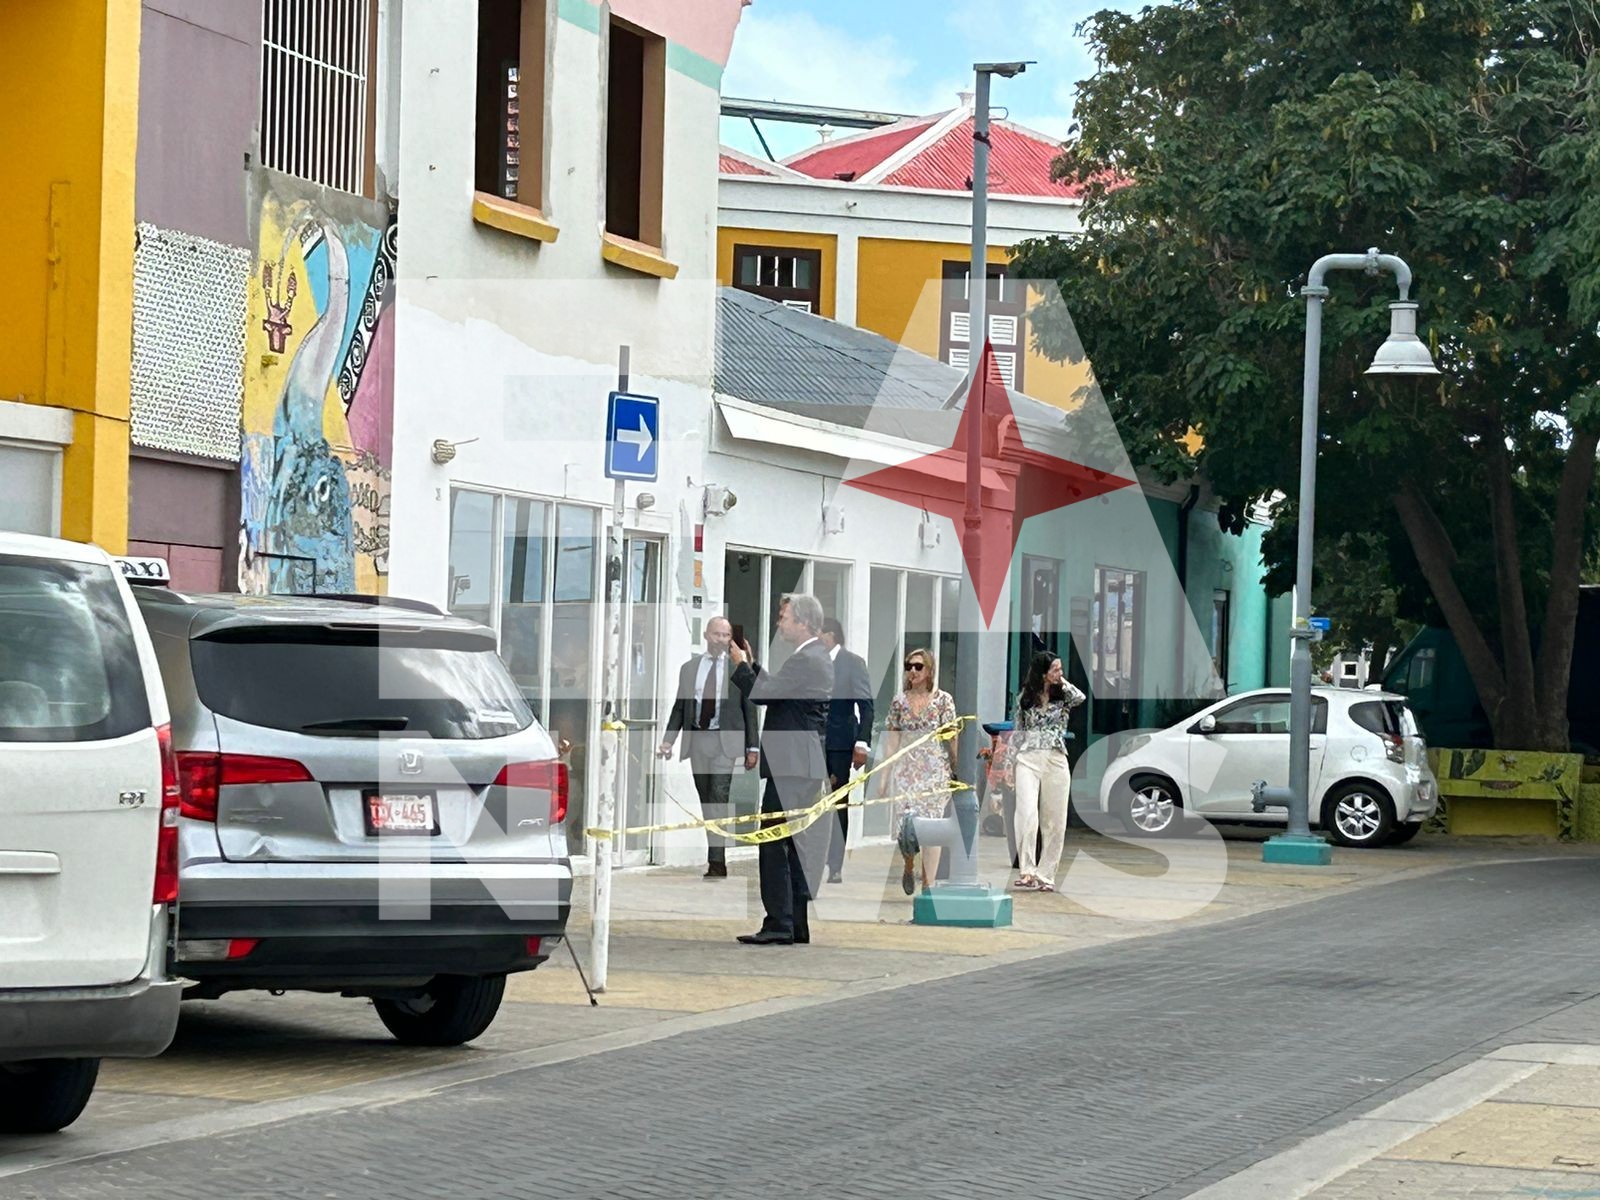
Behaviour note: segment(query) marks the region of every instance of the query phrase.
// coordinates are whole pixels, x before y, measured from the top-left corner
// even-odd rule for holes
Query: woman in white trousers
[[[1015,832],[1019,858],[1019,874],[1013,890],[1054,892],[1053,878],[1062,853],[1068,816],[1071,770],[1065,747],[1069,711],[1086,700],[1082,692],[1064,680],[1061,659],[1042,651],[1035,655],[1017,700],[1013,731],[1009,743],[1015,792]]]

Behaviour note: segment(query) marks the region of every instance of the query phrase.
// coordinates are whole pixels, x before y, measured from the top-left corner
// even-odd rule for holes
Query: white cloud
[[[750,8],[742,20],[724,81],[724,94],[738,97],[921,114],[953,108],[961,83],[955,79],[930,82],[919,71],[919,62],[893,37],[883,35],[866,39],[804,13],[785,13],[763,16],[758,6]]]

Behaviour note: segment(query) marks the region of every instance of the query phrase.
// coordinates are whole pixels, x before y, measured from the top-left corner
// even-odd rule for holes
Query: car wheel
[[[1398,825],[1390,836],[1388,844],[1392,846],[1403,845],[1415,838],[1422,828],[1422,822]]]
[[[1129,832],[1141,836],[1157,837],[1174,833],[1182,825],[1182,806],[1177,787],[1171,780],[1158,776],[1139,776],[1129,782],[1129,797],[1123,802],[1120,817]]]
[[[0,1134],[35,1134],[56,1132],[73,1123],[84,1110],[95,1087],[99,1064],[98,1058],[44,1060],[0,1065]]]
[[[1374,785],[1359,781],[1342,785],[1334,789],[1325,800],[1322,824],[1336,843],[1347,847],[1366,848],[1381,846],[1389,842],[1395,827],[1395,817],[1392,801],[1382,789]]]
[[[461,1045],[480,1036],[491,1024],[501,1004],[506,980],[504,975],[480,977],[440,975],[412,996],[400,1000],[382,999],[373,1001],[379,1017],[398,1041],[410,1045],[443,1046]]]

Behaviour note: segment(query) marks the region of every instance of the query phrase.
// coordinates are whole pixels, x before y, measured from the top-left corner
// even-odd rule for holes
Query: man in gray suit
[[[731,773],[742,759],[746,770],[757,767],[756,726],[753,703],[732,683],[733,667],[728,653],[733,629],[725,617],[715,616],[705,626],[706,653],[694,655],[681,667],[678,689],[657,754],[667,759],[678,742],[680,759],[689,760],[704,818],[728,816]],[[726,878],[726,839],[708,831],[708,863],[705,878]]]

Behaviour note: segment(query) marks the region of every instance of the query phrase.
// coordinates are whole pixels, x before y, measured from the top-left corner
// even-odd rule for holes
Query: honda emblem
[[[404,749],[399,752],[399,769],[402,774],[415,775],[422,773],[424,762],[424,756],[419,750],[411,749]]]

